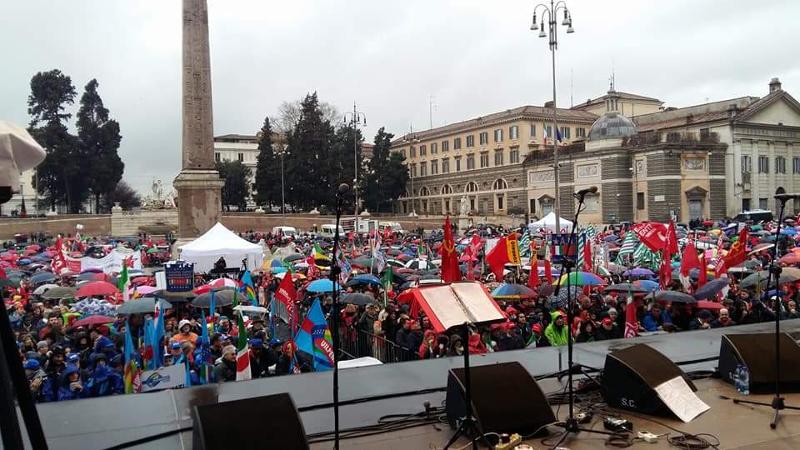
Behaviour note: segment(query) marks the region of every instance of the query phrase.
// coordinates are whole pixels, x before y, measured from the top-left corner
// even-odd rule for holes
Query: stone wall
[[[58,234],[73,235],[77,232],[76,226],[79,224],[83,225],[82,235],[88,236],[109,235],[111,231],[111,215],[60,215],[55,217],[25,219],[19,218],[6,218],[0,219],[0,239],[11,239],[16,234],[43,233],[54,236]]]
[[[632,173],[629,168],[632,167],[631,159],[629,154],[623,154],[602,159],[601,170],[601,176],[603,180],[618,179],[629,179],[632,177]]]
[[[647,155],[646,165],[647,177],[652,177],[670,175],[681,175],[680,156],[678,153],[671,155],[664,152]],[[654,220],[652,216],[649,219]]]
[[[709,179],[710,191],[709,190],[710,213],[710,217],[715,218],[721,218],[727,216],[726,193],[726,179]]]
[[[625,182],[608,182],[602,184],[601,191],[602,215],[604,223],[618,223],[624,221],[630,222],[633,220],[632,187],[631,183]]]
[[[670,218],[670,210],[674,210],[679,218],[681,217],[680,207],[682,198],[680,180],[648,180],[647,196],[648,218],[651,221],[669,222]],[[664,201],[655,201],[655,196],[664,195]],[[650,170],[650,157],[648,157],[648,174]]]

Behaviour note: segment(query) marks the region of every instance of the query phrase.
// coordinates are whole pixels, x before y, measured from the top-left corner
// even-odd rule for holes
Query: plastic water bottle
[[[741,381],[742,365],[743,364],[737,364],[737,366],[735,370],[732,374],[733,381],[737,392],[742,393],[743,391],[743,386]]]
[[[744,364],[741,364],[741,370],[739,376],[739,381],[742,387],[740,392],[744,395],[749,395],[750,393],[749,387],[750,381],[750,376],[748,367]]]

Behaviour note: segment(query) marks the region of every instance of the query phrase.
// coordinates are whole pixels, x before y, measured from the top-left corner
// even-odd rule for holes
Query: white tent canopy
[[[227,267],[240,267],[243,259],[247,261],[247,267],[253,270],[260,268],[263,261],[263,249],[259,244],[251,243],[235,234],[219,222],[204,234],[191,242],[180,247],[180,259],[195,264],[195,272],[208,272],[213,269],[215,263],[220,257],[224,257]]]
[[[537,232],[542,229],[546,229],[552,233],[558,233],[559,231],[556,227],[556,214],[550,211],[545,217],[538,221],[529,223],[528,227],[531,232]],[[572,223],[573,222],[560,217],[559,224],[563,232],[570,232],[571,230]]]

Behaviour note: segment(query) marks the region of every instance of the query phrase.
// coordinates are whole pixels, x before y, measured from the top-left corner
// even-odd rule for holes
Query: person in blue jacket
[[[124,391],[124,386],[122,376],[118,373],[111,369],[107,363],[106,355],[103,353],[95,353],[90,356],[90,363],[93,369],[87,381],[86,386],[87,396],[92,397],[98,397],[107,396],[115,394],[122,394]]]
[[[80,379],[80,374],[79,370],[75,365],[67,364],[62,374],[61,373],[60,385],[58,389],[57,397],[57,401],[77,399],[86,397],[86,391]]]

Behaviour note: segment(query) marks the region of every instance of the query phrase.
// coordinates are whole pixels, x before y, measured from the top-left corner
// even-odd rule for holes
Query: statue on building
[[[466,196],[462,196],[460,200],[460,207],[459,211],[461,216],[467,216],[469,212],[469,204],[468,200]]]
[[[161,209],[172,209],[176,208],[176,200],[177,196],[176,192],[173,188],[170,193],[165,193],[162,181],[154,179],[151,185],[151,192],[147,195],[145,197],[142,203],[143,208],[148,210]]]

